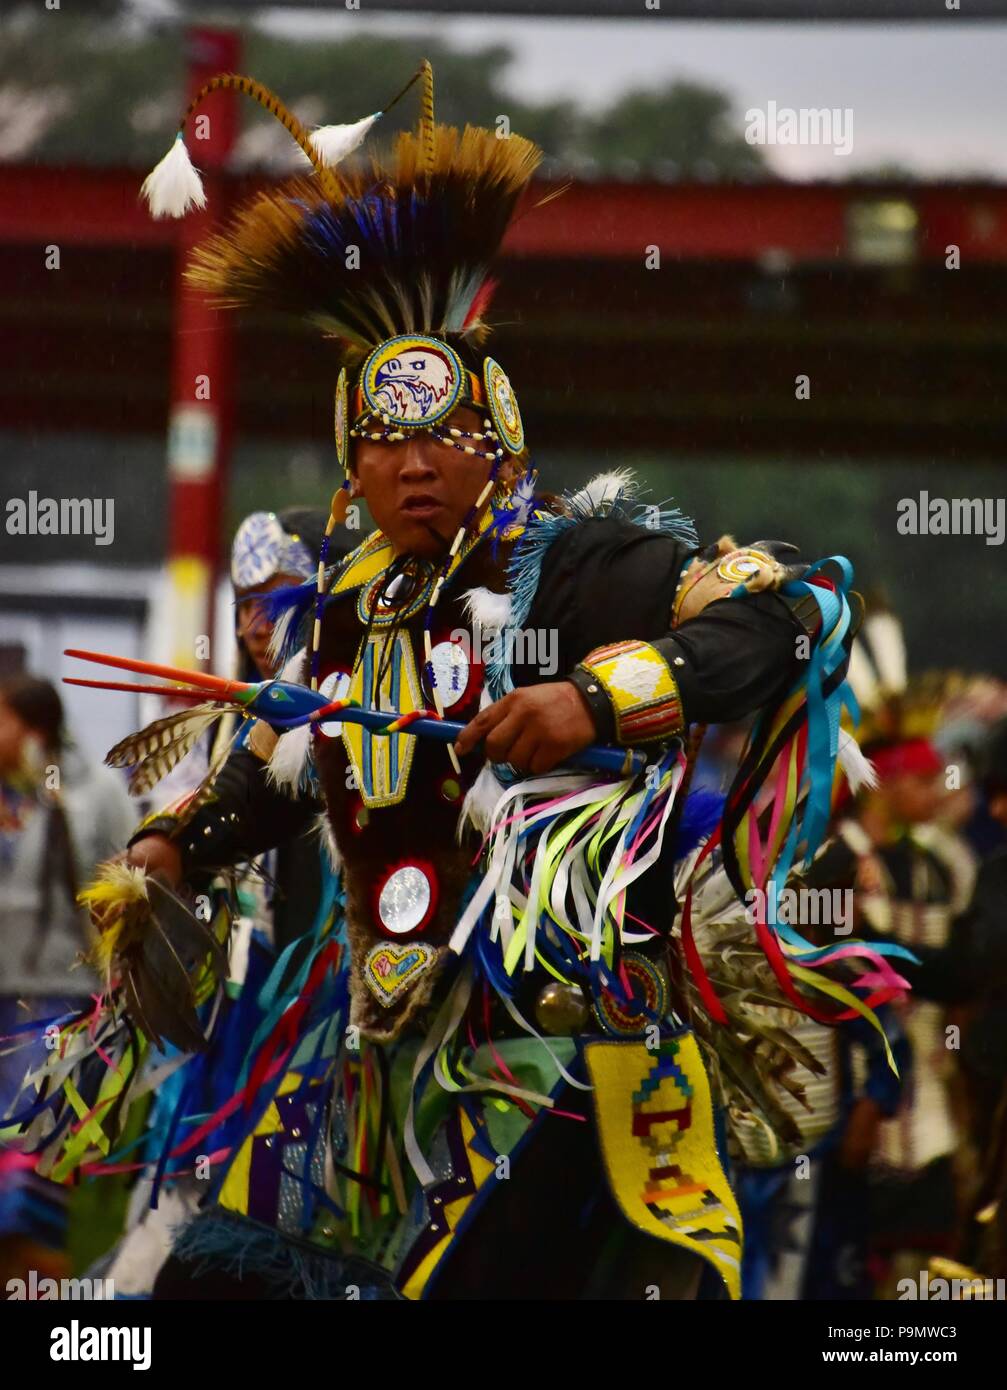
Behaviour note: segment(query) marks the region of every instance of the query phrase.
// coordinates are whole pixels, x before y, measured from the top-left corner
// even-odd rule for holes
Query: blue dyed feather
[[[282,641],[279,645],[277,653],[277,669],[281,670],[304,643],[304,624],[312,610],[317,590],[317,580],[311,579],[300,584],[285,586],[252,597],[259,601],[263,615],[274,627],[281,622],[285,624]]]
[[[696,789],[687,796],[678,828],[674,848],[674,859],[678,861],[684,858],[713,833],[722,818],[726,797],[721,793],[706,789]]]

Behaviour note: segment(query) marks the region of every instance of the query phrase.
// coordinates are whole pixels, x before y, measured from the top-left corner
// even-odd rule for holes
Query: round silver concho
[[[415,866],[407,866],[393,871],[381,889],[378,902],[378,915],[383,928],[393,934],[405,934],[415,930],[425,917],[431,901],[431,886],[427,873]]]
[[[469,682],[470,663],[462,643],[443,641],[432,647],[430,659],[436,688],[445,709],[453,706],[463,697]]]

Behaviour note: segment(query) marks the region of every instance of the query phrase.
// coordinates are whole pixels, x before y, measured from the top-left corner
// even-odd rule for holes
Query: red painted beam
[[[830,259],[843,255],[845,200],[832,189],[778,185],[757,187],[608,183],[574,185],[543,207],[534,208],[514,225],[505,245],[512,254],[542,257],[581,256],[644,260],[648,246],[658,246],[663,258],[751,259],[769,249],[781,248],[801,258]]]
[[[0,243],[31,243],[170,246],[177,240],[177,225],[169,220],[154,221],[138,198],[143,176],[129,170],[0,165]],[[170,142],[170,131],[164,147],[166,151]]]
[[[846,259],[848,210],[856,203],[894,199],[911,201],[919,216],[918,249],[921,259],[944,259],[946,245],[959,245],[964,261],[1007,262],[1007,188],[992,184],[932,185],[793,184],[715,185],[603,182],[574,184],[544,207],[531,206],[512,228],[504,246],[510,254],[532,257],[594,257],[642,260],[647,246],[658,245],[664,258],[755,260],[770,251],[782,251],[796,261]],[[163,246],[178,244],[179,224],[151,220],[137,198],[142,175],[138,171],[0,165],[0,242]],[[245,198],[268,180],[222,177],[228,203]]]
[[[182,275],[194,249],[211,231],[216,218],[227,211],[230,188],[223,172],[233,147],[237,125],[237,93],[219,89],[204,97],[186,125],[186,142],[193,160],[204,172],[208,208],[175,221],[176,250],[173,313],[172,399],[168,446],[169,515],[169,577],[176,597],[172,659],[192,661],[194,639],[201,634],[212,634],[225,490],[233,424],[233,366],[231,352],[232,317],[217,312],[207,298],[186,285]],[[216,73],[240,70],[241,39],[236,31],[194,27],[186,32],[190,100]]]

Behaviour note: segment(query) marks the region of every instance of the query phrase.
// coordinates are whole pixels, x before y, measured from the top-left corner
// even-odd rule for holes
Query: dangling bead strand
[[[436,425],[423,428],[436,440],[470,456],[501,463],[505,453],[499,442],[499,437],[493,429],[490,420],[484,420],[484,432],[468,432],[453,427],[448,429]],[[383,428],[374,430],[366,427],[375,417],[371,414],[365,414],[349,431],[351,437],[369,440],[376,442],[396,443],[404,441],[408,436],[406,432],[390,428],[390,417],[382,415]],[[493,443],[499,446],[492,450],[481,450],[458,441],[462,439]]]
[[[349,480],[347,479],[333,495],[328,519],[320,550],[316,582],[315,608],[310,657],[310,687],[312,691],[318,690],[320,660],[320,635],[325,595],[325,574],[331,537],[336,525],[345,520],[349,504]]]
[[[494,490],[503,453],[502,449],[492,466],[486,483],[458,529],[434,585],[425,617],[423,634],[425,666],[428,681],[438,716],[443,718],[444,710],[432,662],[432,632],[435,610],[452,564],[460,549],[471,526],[475,524],[482,508]],[[446,744],[453,770],[460,775],[462,769],[452,744]]]

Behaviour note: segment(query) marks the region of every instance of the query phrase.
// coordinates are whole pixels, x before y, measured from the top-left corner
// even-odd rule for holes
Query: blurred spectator
[[[835,840],[815,863],[813,877],[821,885],[854,885],[857,935],[895,940],[927,960],[946,949],[954,920],[971,901],[977,868],[966,841],[943,823],[945,766],[928,738],[895,736],[864,747],[878,774],[879,787],[862,791],[851,814],[839,821]],[[957,1225],[960,1194],[954,1159],[961,1138],[951,1097],[958,1079],[943,996],[929,991],[917,968],[900,959],[896,966],[914,987],[908,999],[893,1004],[912,1049],[913,1073],[895,1117],[878,1120],[873,1144],[873,1243],[885,1266],[890,1258],[910,1251],[950,1253]]]
[[[231,578],[234,596],[235,646],[231,672],[236,679],[252,682],[278,676],[277,664],[269,650],[273,626],[263,608],[262,598],[271,592],[315,578],[327,517],[324,510],[294,505],[279,512],[253,512],[241,522],[231,546]],[[231,716],[220,721],[153,790],[153,807],[165,808],[193,791],[204,779],[215,751],[224,748],[234,732],[236,722]],[[340,562],[352,547],[345,531],[331,539],[328,556],[330,565]]]
[[[44,1041],[36,1024],[29,1041],[19,1035],[28,1023],[80,1013],[98,983],[87,967],[75,968],[88,942],[86,917],[76,906],[77,888],[128,833],[134,817],[124,786],[112,771],[88,763],[65,736],[60,696],[49,682],[22,674],[0,680],[0,1117],[17,1112],[15,1100],[26,1074],[45,1060]],[[0,1153],[0,1282],[32,1270],[55,1278],[67,1273],[67,1193],[60,1185],[36,1176],[30,1156],[11,1150]]]
[[[1007,992],[1007,850],[1001,845],[983,858],[969,908],[957,919],[945,950],[926,955],[914,982],[917,989],[960,1009],[961,1035],[962,1112],[976,1178],[968,1199],[973,1220],[966,1226],[962,1257],[1000,1278],[1007,1274]],[[1007,829],[1007,718],[994,725],[977,761],[991,821]]]
[[[64,735],[61,697],[50,683],[24,674],[0,680],[0,1038],[33,1019],[61,1015],[81,1007],[96,985],[87,967],[74,969],[88,942],[86,915],[76,907],[76,892],[98,863],[120,847],[132,828],[135,814],[118,775],[88,762]],[[0,1115],[5,1113],[31,1059],[24,1049],[9,1050],[9,1042],[0,1044]]]

